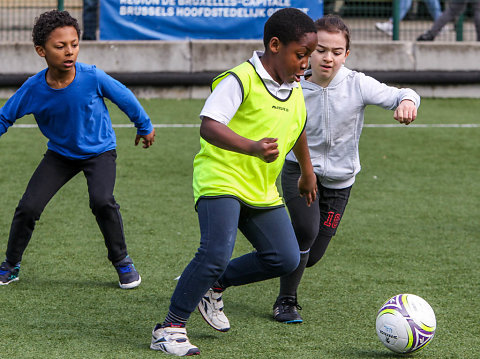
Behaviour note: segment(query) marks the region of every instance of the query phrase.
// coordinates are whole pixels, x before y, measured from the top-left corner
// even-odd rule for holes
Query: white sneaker
[[[198,308],[201,314],[207,323],[215,329],[219,331],[224,332],[228,331],[230,327],[229,321],[223,311],[224,307],[222,297],[222,293],[215,292],[210,288],[198,304]]]
[[[451,31],[454,31],[454,27],[453,29],[449,24],[447,24],[440,30],[439,34],[447,34]]]
[[[389,21],[385,22],[378,22],[375,24],[375,28],[378,30],[383,32],[390,36],[393,36],[393,23]]]
[[[157,324],[152,333],[152,339],[150,348],[154,350],[158,350],[168,354],[172,354],[178,356],[186,356],[199,355],[200,353],[199,349],[190,343],[186,334],[186,329],[183,327],[163,327],[159,324]]]

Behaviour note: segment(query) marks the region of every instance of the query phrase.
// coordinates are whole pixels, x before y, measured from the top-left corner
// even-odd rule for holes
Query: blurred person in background
[[[442,14],[439,0],[422,0],[424,1],[431,16],[435,21]],[[375,25],[376,29],[385,33],[390,36],[394,35],[393,34],[393,19],[391,18],[386,22],[377,22]],[[399,19],[401,21],[405,18],[412,5],[412,0],[400,0],[400,4]]]
[[[468,3],[472,3],[473,10],[474,14],[474,22],[476,30],[477,41],[480,41],[480,1],[476,0],[454,0],[450,2],[448,7],[441,15],[438,19],[436,19],[431,28],[417,38],[417,41],[433,41],[435,38],[448,22],[456,20],[465,10],[468,4]]]
[[[324,14],[335,14],[339,15],[343,13],[343,9],[345,5],[345,0],[325,0],[324,3]]]
[[[96,34],[98,23],[98,10],[99,0],[83,0],[83,25],[84,29],[83,33],[82,40],[96,40],[97,38]]]

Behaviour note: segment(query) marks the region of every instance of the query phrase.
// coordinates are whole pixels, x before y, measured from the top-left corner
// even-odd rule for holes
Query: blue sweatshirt
[[[46,82],[46,69],[29,78],[15,93],[0,110],[0,137],[17,119],[29,114],[33,114],[41,132],[48,138],[48,149],[73,160],[90,158],[115,148],[116,140],[108,111],[103,98],[108,98],[120,108],[130,119],[135,125],[138,134],[143,135],[149,134],[153,129],[150,119],[132,92],[122,84],[94,66],[76,62],[76,77],[67,87],[60,89],[53,89]]]

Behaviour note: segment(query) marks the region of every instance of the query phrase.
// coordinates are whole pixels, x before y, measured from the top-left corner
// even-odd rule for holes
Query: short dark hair
[[[312,19],[302,11],[295,8],[285,8],[275,12],[266,22],[264,26],[264,34],[263,41],[266,49],[272,37],[276,37],[284,44],[286,45],[294,41],[298,41],[307,33],[311,32],[316,33],[316,29]]]
[[[325,31],[331,33],[336,33],[341,32],[345,36],[346,42],[346,52],[350,47],[350,31],[348,27],[342,19],[342,18],[336,15],[331,15],[329,14],[315,21],[315,24],[317,31]]]
[[[33,42],[35,46],[44,46],[49,36],[56,28],[70,26],[74,27],[77,32],[79,39],[80,37],[81,31],[78,23],[76,19],[71,16],[67,11],[52,10],[43,13],[35,19],[35,21],[32,32],[32,36]]]

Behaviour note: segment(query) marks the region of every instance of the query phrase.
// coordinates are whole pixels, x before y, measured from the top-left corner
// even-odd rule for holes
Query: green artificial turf
[[[304,324],[283,326],[271,319],[272,306],[278,292],[278,279],[229,289],[224,294],[225,310],[233,328],[227,333],[216,332],[205,323],[198,313],[193,313],[187,328],[191,342],[198,346],[205,358],[296,358],[361,359],[398,357],[379,342],[375,332],[375,314],[386,299],[401,292],[417,294],[429,302],[436,314],[438,329],[431,344],[413,356],[427,359],[478,358],[480,331],[480,313],[478,309],[480,240],[479,180],[480,128],[432,127],[365,127],[360,144],[362,170],[357,177],[343,220],[324,258],[315,266],[306,271],[298,293]],[[129,252],[143,279],[140,287],[130,291],[118,289],[116,272],[108,261],[102,237],[89,208],[85,178],[80,174],[60,190],[45,209],[23,258],[19,281],[0,288],[0,358],[158,358],[167,356],[149,349],[151,331],[156,323],[164,319],[176,278],[193,256],[199,244],[199,233],[191,186],[193,158],[199,148],[198,127],[171,128],[158,127],[155,145],[147,150],[134,146],[135,128],[116,128],[118,147],[116,198],[121,207]],[[31,175],[46,149],[46,141],[37,128],[13,128],[0,138],[0,252],[5,251],[13,213]],[[479,124],[480,101],[468,99],[423,99],[416,124]],[[141,100],[155,124],[197,124],[203,100]],[[392,112],[371,107],[366,111],[366,124],[393,124]],[[239,234],[234,257],[252,249],[247,240]],[[113,124],[124,124],[129,122],[114,106],[110,106]],[[34,123],[31,118],[24,118],[18,124]]]

